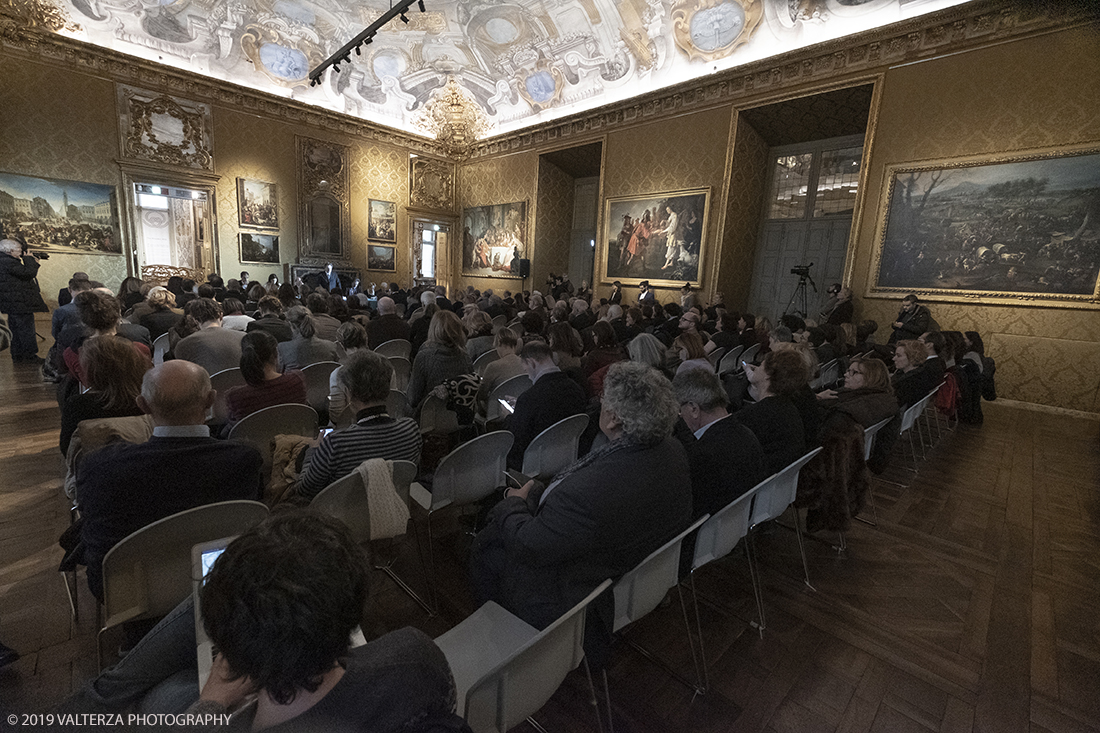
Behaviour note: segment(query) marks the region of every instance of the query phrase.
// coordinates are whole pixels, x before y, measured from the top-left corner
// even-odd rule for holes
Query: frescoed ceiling
[[[48,0],[67,13],[80,29],[62,33],[120,52],[281,95],[410,132],[417,132],[416,120],[426,100],[451,77],[483,108],[491,125],[489,137],[628,98],[753,61],[962,3],[968,0],[513,0],[504,3],[479,0],[424,0],[427,13],[410,8],[408,25],[394,19],[338,73],[329,70],[320,86],[310,88],[307,73],[388,9],[388,0]]]

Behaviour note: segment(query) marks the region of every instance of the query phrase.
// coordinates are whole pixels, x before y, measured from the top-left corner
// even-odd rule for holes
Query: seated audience
[[[628,345],[628,352],[630,361],[645,364],[652,367],[671,380],[673,373],[668,364],[667,349],[661,341],[651,334],[643,333],[632,339]]]
[[[491,317],[484,311],[475,309],[462,318],[467,334],[466,351],[472,363],[485,352],[490,351],[493,347],[493,326]]]
[[[898,403],[894,396],[889,374],[884,364],[877,359],[856,357],[852,360],[844,377],[844,386],[837,389],[824,390],[815,394],[821,405],[827,411],[837,411],[847,414],[863,427],[868,428],[889,417],[896,415],[898,411]]]
[[[599,321],[593,325],[591,332],[595,347],[587,353],[582,361],[582,367],[586,378],[603,368],[613,363],[624,360],[625,356],[611,325],[605,321]]]
[[[577,330],[567,322],[552,324],[547,330],[548,342],[553,354],[555,364],[564,371],[581,375],[581,358],[583,354],[583,341]]]
[[[351,472],[367,459],[406,460],[419,463],[421,447],[421,436],[418,424],[410,418],[393,418],[388,415],[386,405],[393,369],[386,357],[364,348],[351,355],[339,371],[341,383],[348,393],[351,408],[357,414],[353,426],[326,435],[309,455],[294,490],[298,497],[308,500],[335,481]]]
[[[130,310],[144,299],[141,290],[143,283],[141,279],[133,276],[128,276],[122,280],[117,294],[116,295],[120,302],[122,311],[125,312]]]
[[[897,402],[902,410],[906,409],[924,398],[934,389],[938,387],[942,378],[942,374],[937,374],[935,370],[922,368],[928,359],[927,351],[924,344],[916,340],[905,339],[894,344],[895,351],[893,360],[896,370],[891,380]]]
[[[340,358],[341,367],[336,368],[330,375],[328,409],[329,419],[334,425],[350,404],[348,394],[339,379],[339,371],[348,360],[351,355],[361,350],[367,349],[368,343],[368,337],[366,327],[355,321],[349,321],[342,324],[337,333],[337,343],[344,349],[344,357]]]
[[[476,398],[479,412],[485,414],[489,396],[496,387],[513,377],[526,373],[522,360],[517,353],[519,346],[519,342],[514,331],[506,327],[498,330],[494,338],[494,345],[499,358],[486,366],[479,386]]]
[[[755,315],[750,313],[742,313],[738,321],[738,345],[742,346],[746,350],[757,343],[758,339],[755,330]]]
[[[187,726],[188,730],[369,731],[380,733],[421,733],[470,730],[455,714],[455,683],[443,653],[421,632],[410,627],[386,634],[363,646],[349,647],[353,631],[363,624],[369,596],[369,560],[341,522],[302,509],[277,513],[233,541],[213,565],[200,592],[204,627],[217,652],[210,677],[200,692],[197,682],[195,619],[190,596],[149,633],[118,665],[102,673],[54,711],[61,714],[138,712],[164,715],[233,716],[227,724],[218,716],[209,725]]]
[[[147,329],[127,323],[128,332],[123,335],[121,325],[121,307],[118,299],[104,289],[97,288],[80,292],[75,296],[73,302],[80,317],[82,334],[74,336],[69,333],[71,328],[64,329],[61,338],[71,344],[64,351],[62,356],[69,373],[85,387],[89,386],[80,361],[80,352],[82,347],[88,340],[101,337],[124,337],[130,340],[134,349],[144,357],[151,359]]]
[[[749,391],[755,402],[742,407],[736,414],[737,419],[755,434],[765,452],[768,475],[778,472],[805,454],[808,442],[802,417],[791,397],[807,384],[806,360],[793,350],[785,349],[769,353],[759,366],[745,365],[745,371],[750,385]]]
[[[410,406],[415,410],[431,390],[446,380],[465,374],[472,373],[472,363],[466,350],[466,331],[457,315],[450,311],[440,310],[431,315],[426,341],[416,354],[413,364],[407,393]]]
[[[568,466],[545,488],[532,480],[519,489],[507,489],[505,497],[490,511],[486,527],[476,538],[471,562],[477,601],[494,600],[536,628],[543,629],[607,579],[616,580],[687,526],[692,513],[690,470],[683,446],[671,436],[678,409],[668,380],[646,365],[625,362],[612,365],[606,379],[599,424],[608,442]],[[605,663],[613,621],[613,600],[610,591],[594,601],[587,616],[585,652],[597,667]]]
[[[80,352],[81,368],[89,387],[87,392],[74,392],[62,404],[59,448],[63,455],[67,455],[70,442],[80,422],[91,419],[141,415],[142,411],[137,402],[144,374],[152,367],[151,359],[134,349],[132,343],[122,338],[109,336],[87,340]]]
[[[231,330],[242,331],[247,331],[247,326],[254,320],[251,316],[245,315],[244,305],[238,298],[227,296],[222,303],[223,305],[223,327]]]
[[[87,279],[74,279],[69,280],[68,288],[61,291],[70,295],[67,302],[54,310],[51,316],[51,333],[54,340],[58,342],[62,352],[67,344],[60,345],[62,331],[68,326],[73,326],[77,328],[82,328],[81,318],[76,306],[72,300],[78,293],[93,289],[93,284]]]
[[[926,357],[921,367],[930,373],[930,380],[934,379],[936,384],[942,382],[947,369],[946,353],[946,339],[941,331],[930,331],[922,334],[918,339],[925,350]]]
[[[184,318],[183,311],[175,307],[175,296],[165,288],[158,286],[150,290],[145,301],[147,308],[142,315],[137,316],[137,307],[131,317],[131,322],[135,322],[148,329],[150,338],[154,340],[167,332]]]
[[[696,369],[712,372],[716,371],[707,358],[702,339],[698,332],[690,330],[683,330],[673,343],[673,350],[678,353],[680,363],[677,368],[676,374],[680,374],[687,370]]]
[[[249,333],[259,330],[268,332],[280,343],[291,341],[294,336],[290,325],[283,317],[283,307],[278,298],[269,295],[259,298],[257,316],[252,322],[248,323],[245,330]]]
[[[231,427],[245,417],[261,409],[282,404],[307,404],[307,389],[304,377],[300,371],[292,370],[282,373],[279,369],[278,344],[274,337],[264,331],[257,331],[246,335],[241,341],[242,352],[239,365],[246,384],[230,388],[225,397],[228,415],[228,426]]]
[[[327,341],[335,341],[340,322],[337,318],[330,315],[331,310],[330,297],[319,293],[312,293],[305,299],[306,306],[312,314],[314,323],[314,329],[317,337]]]
[[[77,493],[84,522],[80,536],[84,544],[89,588],[97,598],[102,598],[101,566],[104,555],[121,539],[156,520],[196,506],[237,499],[259,500],[262,495],[261,456],[253,446],[211,438],[204,422],[207,410],[215,399],[208,375],[199,365],[176,359],[146,372],[137,401],[142,410],[153,418],[154,434],[147,444],[112,444],[84,456],[77,479]]]
[[[587,400],[584,390],[553,362],[553,353],[548,345],[540,341],[524,344],[519,354],[526,372],[532,382],[532,387],[520,394],[515,404],[515,412],[507,420],[507,426],[515,438],[507,459],[508,468],[521,470],[525,451],[530,443],[540,432],[566,417],[584,412]]]
[[[688,370],[675,376],[673,387],[682,420],[688,431],[679,430],[676,435],[686,449],[690,466],[693,498],[693,518],[715,513],[754,487],[767,476],[764,452],[755,434],[728,413],[728,397],[714,371]]]
[[[717,330],[712,334],[710,339],[704,346],[704,350],[708,355],[717,348],[724,348],[728,350],[738,345],[738,336],[736,328],[738,315],[724,310],[717,319]]]
[[[173,347],[173,358],[189,361],[200,365],[211,375],[224,370],[238,367],[241,355],[241,341],[246,334],[241,331],[233,331],[222,326],[222,306],[216,301],[210,298],[201,297],[189,302],[185,307],[185,320],[190,319],[198,326],[198,330],[183,338]]]
[[[410,326],[397,313],[395,301],[386,295],[378,299],[377,305],[378,317],[371,320],[367,326],[368,344],[370,349],[375,349],[381,344],[391,340],[410,340]]]
[[[294,336],[290,341],[279,344],[278,348],[280,360],[283,370],[300,369],[311,364],[326,361],[339,361],[340,349],[334,341],[323,339],[316,334],[314,318],[309,310],[300,306],[294,306],[287,313],[287,320]]]

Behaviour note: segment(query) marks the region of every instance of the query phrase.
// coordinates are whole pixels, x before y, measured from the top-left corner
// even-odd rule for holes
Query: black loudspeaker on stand
[[[530,275],[530,259],[519,259],[519,273],[523,279],[527,279]]]

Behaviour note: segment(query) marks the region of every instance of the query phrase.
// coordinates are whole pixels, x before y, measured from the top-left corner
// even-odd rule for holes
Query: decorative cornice
[[[57,31],[61,30],[76,31],[80,30],[80,26],[71,21],[67,14],[45,0],[0,0],[0,39],[13,43],[22,43],[34,46],[42,31]]]
[[[432,140],[408,134],[402,131],[272,94],[148,61],[46,31],[43,27],[21,27],[20,33],[0,35],[0,49],[7,53],[20,52],[36,60],[118,82],[187,98],[290,123],[305,125],[430,155],[447,157],[447,153]],[[14,0],[0,0],[1,8]]]
[[[848,36],[742,66],[704,79],[697,79],[600,108],[485,140],[471,151],[470,159],[494,156],[576,140],[577,144],[613,129],[634,126],[661,117],[674,116],[732,104],[744,104],[804,88],[879,73],[890,66],[958,52],[1056,29],[1100,20],[1100,11],[1088,9],[1088,5],[995,0],[979,0],[852,36]]]

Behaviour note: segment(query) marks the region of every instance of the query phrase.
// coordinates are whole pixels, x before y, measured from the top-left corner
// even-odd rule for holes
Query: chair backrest
[[[718,365],[718,375],[737,372],[740,367],[740,357],[745,348],[741,345],[737,345],[725,353]]]
[[[368,496],[360,474],[355,470],[334,482],[317,494],[310,503],[311,508],[339,519],[347,525],[357,544],[370,540],[370,517]],[[390,461],[394,486],[399,497],[408,505],[409,501],[410,485],[415,477],[417,470],[416,464],[410,461]]]
[[[839,359],[834,359],[824,364],[820,369],[819,376],[810,382],[810,386],[812,390],[816,391],[836,381],[839,375]]]
[[[386,401],[387,411],[390,417],[397,419],[408,416],[408,407],[407,394],[403,391],[391,389]]]
[[[589,422],[587,414],[578,414],[563,419],[543,430],[530,443],[524,453],[522,471],[526,476],[552,477],[577,459],[579,440]]]
[[[305,380],[307,391],[307,403],[319,412],[327,408],[331,374],[340,367],[339,362],[329,361],[324,361],[311,364],[301,369]]]
[[[706,522],[710,515],[704,515],[652,553],[632,570],[621,577],[613,586],[615,613],[614,632],[646,615],[659,605],[669,590],[678,583],[681,544],[685,537]]]
[[[752,364],[758,353],[760,351],[761,345],[757,343],[745,349],[741,355],[740,361],[745,361]]]
[[[488,731],[503,733],[520,724],[544,706],[556,692],[568,674],[578,666],[584,657],[583,645],[587,606],[608,588],[612,581],[606,579],[585,598],[484,675],[468,689],[465,698],[464,716],[474,732]]]
[[[717,347],[706,356],[711,365],[716,369],[719,365],[723,356],[725,355],[728,350],[726,347]]]
[[[421,433],[443,433],[448,434],[456,432],[461,429],[457,415],[454,411],[447,408],[446,401],[439,398],[433,394],[429,394],[421,405],[419,422]]]
[[[456,506],[460,506],[476,502],[488,495],[503,483],[502,473],[506,470],[506,458],[514,439],[512,433],[505,431],[495,431],[478,437],[460,445],[441,459],[434,474],[432,486],[432,499],[433,507],[448,502]]]
[[[865,461],[870,459],[871,454],[876,434],[891,421],[894,417],[889,417],[865,429],[864,434],[864,455]]]
[[[910,429],[911,429],[917,417],[922,414],[935,395],[939,388],[937,385],[937,388],[931,392],[925,397],[908,408],[902,414],[902,416],[899,434],[903,434]]]
[[[482,354],[474,361],[473,366],[474,372],[480,376],[484,374],[485,368],[491,363],[501,358],[495,348],[487,351]]]
[[[153,362],[154,366],[159,366],[163,364],[165,355],[169,347],[169,340],[168,333],[164,333],[157,337],[153,342]]]
[[[197,544],[239,534],[263,520],[268,514],[268,508],[261,502],[240,500],[205,505],[175,514],[152,523],[122,539],[103,558],[102,567],[105,628],[130,620],[165,615],[192,592],[192,547]]]
[[[402,391],[407,391],[411,373],[411,363],[408,358],[400,357],[388,357],[389,362],[394,371],[391,381],[391,389],[396,389]]]
[[[500,418],[502,410],[499,399],[507,397],[517,397],[532,386],[531,378],[525,374],[521,374],[506,380],[492,390],[489,396],[486,412],[486,419],[491,420]]]
[[[709,562],[725,557],[749,531],[752,505],[759,484],[727,505],[712,516],[700,527],[696,537],[692,567],[693,572]]]
[[[506,326],[507,322],[506,316],[502,315],[498,315],[492,318],[492,323],[494,332]]]
[[[399,357],[409,359],[411,352],[411,342],[404,339],[394,339],[385,342],[376,347],[375,352],[386,357]]]
[[[779,517],[796,498],[798,476],[801,468],[823,449],[818,447],[796,460],[780,471],[763,481],[753,489],[756,493],[752,511],[751,526]]]
[[[252,444],[259,450],[264,460],[264,477],[266,482],[270,475],[273,451],[272,440],[277,435],[298,435],[314,439],[318,433],[318,412],[309,406],[298,404],[286,404],[265,408],[245,417],[231,429],[228,437]]]
[[[235,367],[217,372],[210,376],[211,387],[216,391],[215,401],[207,413],[207,423],[223,424],[228,421],[226,398],[228,391],[234,387],[246,384],[242,371],[239,367]]]

